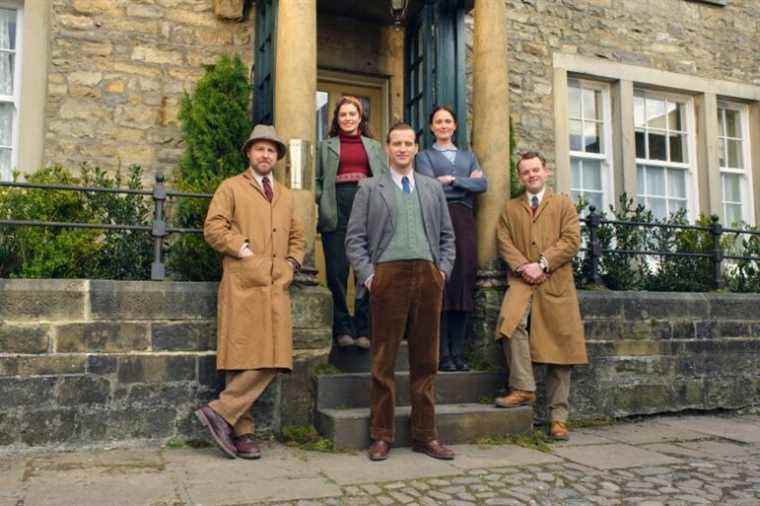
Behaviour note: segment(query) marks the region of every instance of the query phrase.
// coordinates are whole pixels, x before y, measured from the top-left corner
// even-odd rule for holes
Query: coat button
[[[276,232],[276,228],[274,228],[273,227],[272,232]]]
[[[277,255],[275,254],[273,254],[273,258],[276,258]]]

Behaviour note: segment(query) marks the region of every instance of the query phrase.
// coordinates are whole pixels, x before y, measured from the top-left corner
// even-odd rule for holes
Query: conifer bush
[[[249,103],[251,90],[246,69],[239,57],[224,56],[214,64],[206,67],[205,75],[201,78],[192,94],[184,94],[179,115],[185,146],[173,184],[179,191],[197,193],[213,193],[223,179],[240,173],[247,165],[247,160],[240,149],[250,133],[252,127],[249,112]],[[183,234],[172,238],[168,249],[167,262],[171,275],[179,279],[196,281],[217,280],[221,277],[221,267],[219,255],[206,244],[202,236]],[[209,202],[199,199],[181,198],[174,204],[172,221],[175,226],[185,228],[202,228]]]

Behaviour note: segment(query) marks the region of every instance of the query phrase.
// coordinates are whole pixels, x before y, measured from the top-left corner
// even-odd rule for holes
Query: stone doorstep
[[[371,369],[371,355],[369,350],[365,350],[354,347],[341,348],[333,344],[330,352],[329,359],[329,363],[344,373],[368,373]],[[395,368],[396,372],[409,370],[408,342],[402,341],[397,354]]]
[[[436,423],[441,440],[447,444],[461,444],[472,443],[483,437],[499,435],[504,436],[530,433],[533,428],[533,409],[529,406],[507,409],[498,408],[481,404],[443,404],[436,406]],[[356,408],[354,409],[321,409],[317,411],[315,424],[320,433],[333,440],[337,450],[368,448],[370,439],[369,432],[370,408]],[[396,433],[394,446],[411,446],[411,437],[409,428],[411,409],[408,405],[395,408],[395,421]]]
[[[438,373],[435,380],[436,404],[478,403],[485,399],[491,401],[506,384],[506,372],[476,372],[465,372]],[[365,408],[370,406],[369,392],[371,379],[369,373],[353,373],[347,374],[321,375],[316,377],[316,403],[318,409]],[[400,406],[409,406],[409,372],[396,372],[396,403]]]

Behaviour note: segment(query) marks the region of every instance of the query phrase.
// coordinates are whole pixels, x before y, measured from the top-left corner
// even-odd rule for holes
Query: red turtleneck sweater
[[[341,183],[356,182],[371,176],[368,157],[361,140],[360,134],[354,135],[348,135],[342,132],[339,133],[340,145],[340,157],[338,170],[336,178],[336,183]]]

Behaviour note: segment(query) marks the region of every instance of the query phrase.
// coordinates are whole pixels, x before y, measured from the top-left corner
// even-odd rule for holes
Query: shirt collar
[[[540,205],[543,199],[546,189],[547,188],[543,188],[540,192],[535,194],[530,192],[526,191],[526,195],[529,207],[531,205],[531,201],[535,195],[538,199],[538,204]]]
[[[390,167],[390,174],[393,181],[399,188],[403,189],[402,178],[405,176],[398,172],[392,167]],[[411,190],[414,190],[415,185],[414,170],[413,170],[406,176],[409,178],[409,182]]]
[[[253,177],[257,182],[263,191],[263,176],[256,172],[253,168],[249,168],[250,172]],[[274,190],[274,180],[271,172],[267,176],[269,180],[270,186],[272,186],[273,192]]]
[[[458,148],[454,145],[452,144],[451,146],[447,147],[440,146],[439,144],[435,143],[431,147],[436,150],[441,152],[452,151],[458,151]]]

